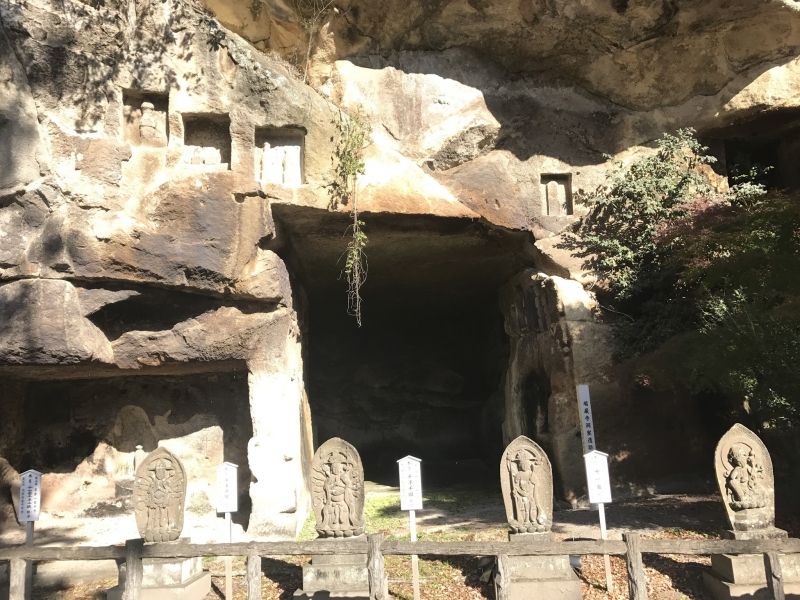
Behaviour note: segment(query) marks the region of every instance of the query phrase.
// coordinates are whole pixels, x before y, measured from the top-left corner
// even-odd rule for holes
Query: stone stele
[[[320,446],[313,457],[311,468],[313,507],[316,519],[316,530],[321,538],[358,536],[364,533],[364,483],[363,466],[357,450],[349,443],[339,438],[332,438]]]
[[[716,476],[727,514],[734,536],[743,532],[755,532],[773,529],[775,515],[773,467],[769,453],[762,441],[749,429],[740,424],[735,424],[719,441],[715,454],[715,466]]]
[[[519,436],[508,445],[501,458],[500,469],[501,484],[507,519],[513,533],[536,533],[549,532],[552,526],[553,506],[553,481],[551,464],[544,450],[532,440],[524,436]]]
[[[179,539],[183,526],[186,491],[186,479],[184,467],[178,459],[166,449],[159,447],[147,456],[136,470],[133,497],[137,527],[145,542],[167,542]]]

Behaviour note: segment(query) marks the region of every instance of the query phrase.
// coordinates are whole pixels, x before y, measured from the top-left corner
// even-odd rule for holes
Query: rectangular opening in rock
[[[306,131],[302,128],[296,127],[260,127],[255,129],[255,164],[257,177],[261,185],[274,184],[290,187],[296,187],[304,184],[304,147]]]
[[[734,185],[743,177],[761,184],[771,190],[800,190],[800,171],[797,167],[797,156],[800,151],[800,110],[796,109],[777,110],[720,128],[704,132],[701,138],[702,143],[710,148],[710,153],[718,159],[713,168],[718,174],[728,178],[729,185]]]
[[[227,114],[217,114],[205,113],[203,114],[183,114],[184,139],[183,162],[188,164],[208,167],[212,170],[229,170],[231,166],[231,146],[230,119]]]
[[[60,374],[36,370],[36,379],[14,380],[16,394],[5,399],[4,416],[15,415],[14,431],[0,445],[1,456],[20,472],[31,467],[43,472],[42,510],[46,520],[39,524],[56,535],[70,536],[75,531],[99,544],[117,543],[121,532],[134,534],[132,498],[135,454],[148,453],[163,445],[182,461],[187,473],[185,536],[207,535],[210,528],[220,527],[219,536],[227,535],[227,527],[215,511],[214,485],[217,466],[226,460],[239,465],[239,511],[232,517],[246,529],[250,513],[247,443],[253,434],[249,410],[247,373],[242,363],[234,371],[231,364],[221,365],[218,372],[208,372],[215,364],[181,366],[171,370],[154,369],[147,375],[98,376],[87,367],[62,368],[60,379],[37,379]],[[4,497],[2,515],[9,518],[8,499]]]
[[[166,146],[168,142],[168,94],[164,93],[132,89],[124,89],[123,94],[123,129],[125,141],[133,145],[160,147]]]
[[[568,173],[564,174],[541,174],[540,195],[542,202],[542,213],[549,216],[556,216],[569,215],[573,214],[573,208],[571,178],[571,174]]]
[[[397,460],[409,454],[423,459],[427,487],[465,483],[492,487],[497,476],[495,460],[502,450],[502,382],[508,362],[508,338],[505,334],[497,289],[527,261],[521,252],[523,241],[517,232],[487,229],[469,220],[401,215],[371,215],[367,220],[369,273],[364,292],[363,324],[360,328],[346,310],[344,281],[340,277],[349,216],[317,210],[275,206],[276,219],[288,234],[287,261],[298,265],[299,283],[307,294],[309,308],[303,323],[309,399],[318,444],[337,436],[353,444],[361,454],[368,480],[397,486]]]

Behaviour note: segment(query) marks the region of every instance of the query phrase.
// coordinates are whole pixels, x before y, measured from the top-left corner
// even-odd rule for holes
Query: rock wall
[[[623,162],[643,153],[663,131],[691,125],[718,143],[724,177],[725,140],[743,133],[755,117],[781,120],[800,106],[800,10],[795,0],[693,3],[660,1],[402,2],[341,1],[309,33],[300,25],[302,3],[174,0],[0,0],[0,377],[13,398],[1,409],[14,420],[41,399],[30,390],[77,379],[89,381],[131,375],[195,377],[246,372],[250,431],[247,447],[252,508],[248,531],[257,536],[293,536],[303,524],[308,504],[306,467],[313,448],[312,407],[306,390],[308,345],[315,341],[300,313],[309,301],[328,303],[329,288],[315,280],[341,257],[346,206],[327,213],[339,111],[362,112],[372,132],[357,190],[359,208],[367,223],[381,223],[374,267],[417,293],[442,278],[448,285],[486,279],[504,314],[510,351],[502,391],[483,401],[480,435],[489,440],[501,426],[506,441],[526,431],[550,447],[563,494],[572,500],[580,494],[573,385],[591,383],[600,410],[613,415],[617,395],[609,368],[608,329],[600,322],[579,262],[558,248],[559,235],[584,212],[577,193],[603,182],[611,156]],[[7,427],[0,448],[22,471],[22,428]],[[395,293],[376,276],[382,295]],[[110,452],[126,452],[104,437]],[[63,417],[51,425],[75,427]],[[463,236],[464,221],[476,226]]]

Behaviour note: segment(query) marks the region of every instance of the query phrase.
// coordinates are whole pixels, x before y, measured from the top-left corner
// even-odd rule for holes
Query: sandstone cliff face
[[[594,383],[601,403],[614,401],[605,331],[590,293],[568,278],[581,279],[580,263],[557,248],[558,235],[582,214],[575,193],[603,182],[609,154],[624,162],[666,130],[691,125],[723,144],[741,122],[768,113],[778,117],[800,107],[800,7],[795,0],[688,2],[631,0],[388,2],[342,1],[308,35],[297,13],[303,2],[191,0],[0,0],[0,377],[13,395],[1,413],[16,420],[28,403],[60,388],[35,382],[145,375],[194,378],[203,373],[244,373],[252,435],[235,451],[250,464],[251,534],[292,535],[302,526],[307,502],[304,467],[312,449],[311,418],[305,383],[314,367],[303,362],[315,332],[302,317],[315,306],[339,302],[336,278],[348,206],[328,213],[338,111],[363,112],[372,133],[358,187],[359,209],[373,225],[375,296],[402,306],[402,288],[417,297],[445,289],[437,311],[469,312],[463,297],[499,302],[506,320],[505,377],[493,384],[503,398],[471,404],[461,412],[481,414],[509,439],[532,426],[524,382],[536,377],[553,422],[547,432],[569,498],[581,492],[570,442],[575,436],[574,384]],[[140,432],[118,438],[113,410],[90,425],[70,421],[98,441],[117,445],[112,462],[126,462]],[[187,438],[186,448],[196,448],[196,432],[221,424],[217,417],[203,417],[192,432],[163,427],[157,437]],[[151,422],[169,410],[172,380],[144,410]],[[0,445],[10,457],[23,438],[22,425]],[[526,298],[552,306],[538,319]],[[287,59],[309,69],[308,86]],[[98,503],[113,497],[113,489],[91,498]],[[337,413],[321,429],[335,428]],[[363,423],[345,423],[355,433]]]

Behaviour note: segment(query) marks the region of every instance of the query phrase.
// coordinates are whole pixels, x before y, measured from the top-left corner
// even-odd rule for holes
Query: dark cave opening
[[[4,407],[4,414],[14,417],[14,427],[2,444],[1,453],[19,472],[33,468],[51,476],[43,485],[43,501],[49,509],[88,516],[117,515],[129,511],[133,484],[135,452],[139,445],[146,454],[163,445],[178,455],[187,471],[187,511],[199,514],[213,514],[213,488],[218,464],[228,461],[239,465],[239,510],[234,517],[235,522],[247,527],[251,508],[248,490],[251,476],[248,466],[247,442],[253,436],[250,416],[247,373],[240,370],[204,372],[196,368],[183,371],[153,369],[142,375],[97,376],[92,370],[62,372],[67,378],[18,380]],[[219,369],[229,369],[235,365],[225,364]]]
[[[304,297],[301,304],[307,385],[317,446],[332,436],[343,437],[360,451],[367,479],[396,486],[398,459],[410,454],[423,460],[424,477],[429,485],[448,485],[476,478],[496,478],[496,463],[502,451],[498,400],[508,359],[508,342],[498,301],[499,286],[532,262],[529,234],[500,229],[474,220],[401,215],[362,215],[369,239],[366,251],[370,270],[363,291],[363,327],[346,313],[346,286],[340,277],[340,257],[346,245],[347,215],[294,207],[273,206],[285,245],[277,250],[285,258]]]
[[[717,172],[728,177],[730,184],[735,184],[740,176],[749,177],[751,173],[755,175],[755,182],[762,184],[769,190],[800,190],[800,171],[797,167],[797,156],[800,151],[800,109],[784,109],[771,111],[741,120],[728,126],[707,132],[702,137],[704,143],[708,144],[719,161],[714,167]]]

